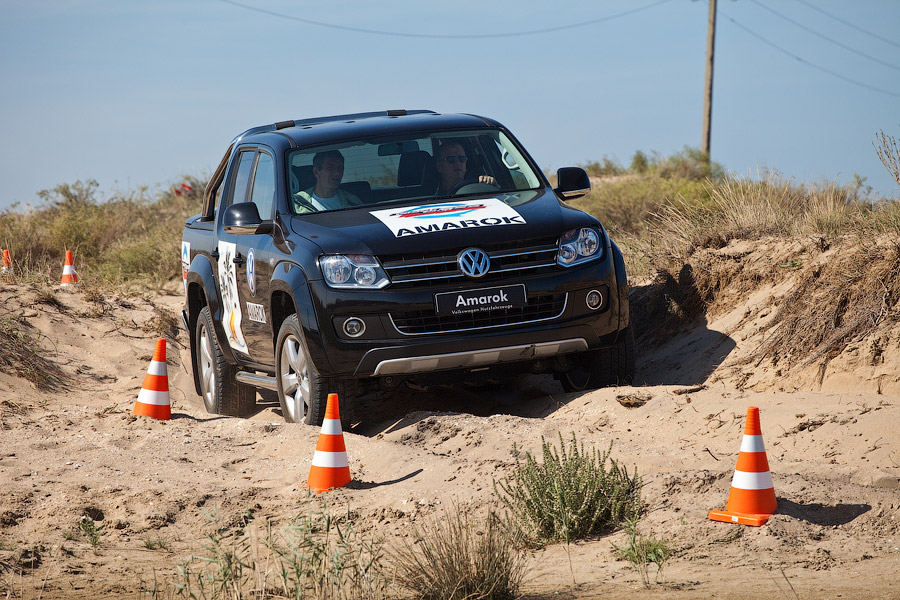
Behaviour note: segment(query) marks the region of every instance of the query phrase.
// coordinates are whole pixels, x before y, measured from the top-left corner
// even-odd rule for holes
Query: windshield
[[[499,129],[483,129],[442,131],[356,140],[293,151],[288,157],[289,181],[292,209],[297,215],[367,206],[465,196],[471,194],[500,194],[535,189],[541,186],[540,179],[531,167],[520,149]]]

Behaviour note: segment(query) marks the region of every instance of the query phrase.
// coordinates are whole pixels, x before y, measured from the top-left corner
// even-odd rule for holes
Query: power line
[[[786,21],[814,35],[846,50],[863,57],[893,69],[900,71],[900,67],[892,64],[853,48],[816,31],[795,20],[788,17],[771,8],[764,5],[757,0],[748,0],[756,5]]]
[[[318,21],[302,18],[244,4],[231,0],[218,0],[221,2],[264,14],[317,26],[352,32],[394,37],[438,39],[463,39],[504,38],[525,36],[549,33],[588,26],[627,16],[667,3],[672,0],[660,0],[637,8],[590,20],[558,26],[517,32],[480,34],[431,34],[398,32],[361,28]]]
[[[900,48],[900,44],[892,40],[879,35],[871,31],[865,29],[847,21],[827,11],[804,0],[796,0],[799,2],[814,10],[815,10],[849,27],[873,37],[891,45]]]
[[[900,98],[900,94],[873,86],[847,77],[830,69],[813,63],[781,47],[739,23],[720,9],[719,12],[736,26],[767,45],[792,58],[808,66],[824,72],[844,81],[870,90]]]

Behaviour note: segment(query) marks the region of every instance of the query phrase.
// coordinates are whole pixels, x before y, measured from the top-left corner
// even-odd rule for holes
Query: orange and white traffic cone
[[[745,429],[725,511],[714,510],[709,513],[710,520],[757,526],[764,525],[777,509],[777,503],[761,432],[759,409],[755,407],[748,407]]]
[[[2,275],[8,278],[12,276],[13,272],[11,260],[10,253],[8,249],[4,249],[2,259]]]
[[[340,421],[338,395],[330,392],[327,397],[326,409],[321,432],[318,440],[306,486],[317,494],[326,491],[346,486],[351,480],[348,460]]]
[[[171,420],[171,409],[168,384],[166,356],[166,338],[158,338],[156,348],[133,410],[133,415],[146,416],[161,420]]]
[[[63,287],[78,284],[78,276],[74,268],[74,260],[72,251],[66,251],[64,267],[60,284]]]

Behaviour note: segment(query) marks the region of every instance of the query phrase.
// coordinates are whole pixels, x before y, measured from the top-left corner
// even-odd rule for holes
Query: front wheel
[[[565,392],[577,392],[615,385],[629,385],[633,383],[636,369],[634,332],[630,324],[626,329],[622,330],[614,346],[587,352],[569,359],[573,364],[570,370],[559,375],[560,382]]]
[[[293,314],[285,319],[279,331],[276,346],[276,376],[278,387],[278,395],[284,419],[289,423],[303,423],[320,427],[324,418],[328,393],[337,393],[342,427],[349,428],[353,412],[353,403],[354,399],[349,386],[335,380],[322,377],[316,370],[309,356],[297,315]]]
[[[238,384],[234,379],[237,369],[228,363],[219,345],[214,333],[211,315],[208,306],[204,306],[198,317],[195,328],[195,345],[197,352],[195,369],[199,376],[201,393],[207,413],[235,416],[248,416],[256,409],[256,394],[255,389]]]

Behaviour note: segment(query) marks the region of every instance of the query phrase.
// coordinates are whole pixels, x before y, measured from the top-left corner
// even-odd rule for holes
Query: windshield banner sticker
[[[375,211],[370,213],[385,224],[397,238],[435,232],[507,225],[525,224],[525,219],[511,207],[495,198],[479,200],[464,200]]]

